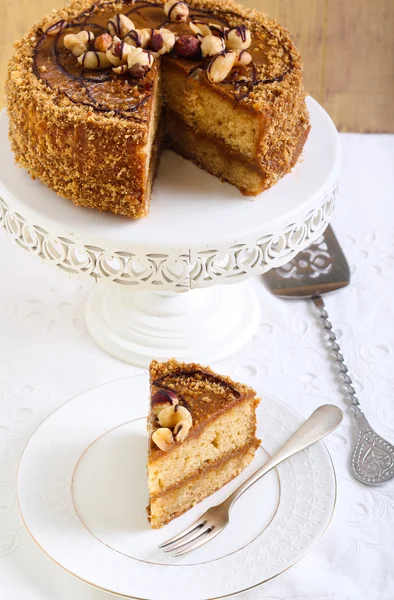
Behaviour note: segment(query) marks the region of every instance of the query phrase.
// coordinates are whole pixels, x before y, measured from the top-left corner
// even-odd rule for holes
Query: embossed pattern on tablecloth
[[[111,596],[93,589],[65,573],[36,548],[23,528],[17,509],[15,490],[15,475],[19,457],[28,438],[37,426],[53,409],[85,389],[139,371],[105,355],[90,339],[83,324],[83,304],[92,282],[72,280],[19,249],[3,233],[0,237],[1,282],[0,287],[0,597],[9,600],[110,600]],[[367,416],[379,433],[394,442],[394,180],[392,176],[392,159],[394,155],[394,136],[341,134],[343,155],[339,194],[333,226],[351,266],[352,285],[327,299],[326,304]],[[394,600],[394,482],[375,488],[368,488],[352,479],[349,468],[350,450],[355,433],[350,414],[346,412],[344,423],[327,441],[338,475],[338,499],[333,521],[322,539],[303,560],[278,578],[243,596],[252,600]],[[241,353],[213,367],[284,400],[305,416],[321,403],[333,402],[345,407],[333,362],[327,359],[327,347],[316,312],[311,303],[279,301],[268,294],[257,278],[253,283],[261,301],[262,315],[259,333]]]

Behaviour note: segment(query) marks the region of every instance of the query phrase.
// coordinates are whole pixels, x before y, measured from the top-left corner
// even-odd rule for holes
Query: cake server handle
[[[334,430],[341,422],[343,418],[343,413],[341,409],[334,405],[327,404],[321,406],[314,411],[310,416],[279,450],[276,454],[269,459],[264,465],[253,474],[228,497],[225,502],[229,510],[242,494],[271,470],[290,457],[321,439]]]

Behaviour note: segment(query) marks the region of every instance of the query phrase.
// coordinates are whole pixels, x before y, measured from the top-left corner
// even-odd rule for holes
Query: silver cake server
[[[350,402],[358,429],[358,436],[351,460],[351,469],[355,478],[366,485],[377,485],[394,478],[394,446],[377,434],[372,428],[361,410],[358,398],[325,307],[322,294],[335,291],[350,284],[350,271],[347,261],[330,225],[321,237],[305,250],[301,252],[290,262],[279,268],[268,271],[263,277],[266,287],[276,296],[287,299],[296,299],[307,298],[312,300],[320,312],[320,316],[343,380],[345,397]]]

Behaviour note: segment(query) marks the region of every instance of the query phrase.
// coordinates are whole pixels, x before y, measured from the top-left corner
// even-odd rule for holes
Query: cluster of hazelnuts
[[[154,431],[152,435],[152,440],[157,447],[163,451],[168,451],[175,442],[183,442],[186,438],[193,423],[190,411],[184,406],[180,405],[179,400],[174,391],[161,389],[154,394],[151,401],[152,411],[156,417],[158,426]]]
[[[87,69],[106,69],[111,67],[117,75],[128,73],[135,78],[142,78],[152,66],[155,57],[172,51],[178,56],[186,58],[204,58],[207,62],[207,77],[212,82],[221,82],[227,77],[233,67],[247,66],[253,59],[247,50],[251,43],[251,33],[245,25],[230,28],[225,26],[191,19],[189,23],[192,34],[178,36],[172,31],[163,27],[159,29],[136,29],[130,18],[123,14],[117,14],[108,21],[108,33],[104,33],[96,38],[92,32],[84,30],[76,34],[69,34],[64,37],[64,45],[77,59],[81,66]],[[189,8],[186,3],[176,0],[168,0],[163,8],[169,22],[186,22],[189,16]],[[59,22],[46,29],[49,36],[59,31]]]

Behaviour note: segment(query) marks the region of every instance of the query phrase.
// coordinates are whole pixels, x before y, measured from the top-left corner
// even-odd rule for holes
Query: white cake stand
[[[8,123],[5,111],[0,118],[0,224],[18,245],[72,275],[90,278],[108,285],[94,287],[87,301],[85,313],[87,327],[94,340],[106,351],[119,359],[140,366],[146,366],[152,358],[164,359],[170,357],[208,362],[219,360],[239,350],[256,332],[260,319],[260,308],[255,293],[244,280],[285,263],[321,235],[328,224],[335,204],[339,167],[339,142],[336,129],[328,115],[312,98],[308,98],[312,129],[299,164],[274,187],[253,200],[243,197],[235,187],[223,183],[171,152],[164,152],[153,192],[151,213],[148,219],[135,221],[76,207],[15,166],[7,137]]]

